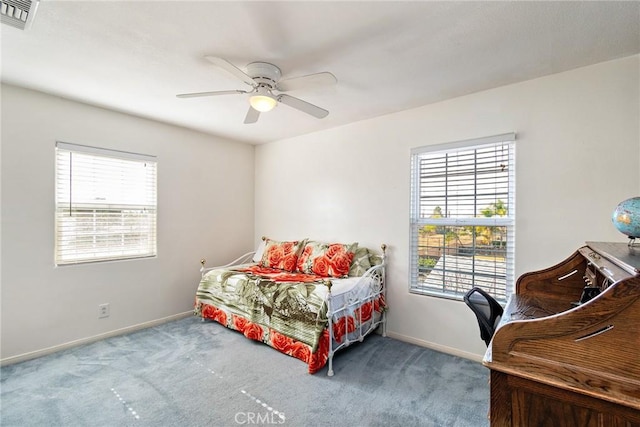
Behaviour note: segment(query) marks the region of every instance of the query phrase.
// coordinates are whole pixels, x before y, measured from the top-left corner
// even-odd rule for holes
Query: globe
[[[617,229],[624,234],[633,239],[640,238],[640,197],[634,197],[623,201],[617,206],[612,215],[612,222]]]

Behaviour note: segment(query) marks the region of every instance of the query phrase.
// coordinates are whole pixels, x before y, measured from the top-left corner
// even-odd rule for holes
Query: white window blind
[[[411,154],[411,203],[410,292],[460,299],[472,287],[479,286],[501,301],[505,301],[512,291],[514,276],[515,210],[515,133],[414,149]]]
[[[157,174],[156,157],[59,142],[56,145],[56,180],[55,261],[58,265],[156,256]]]

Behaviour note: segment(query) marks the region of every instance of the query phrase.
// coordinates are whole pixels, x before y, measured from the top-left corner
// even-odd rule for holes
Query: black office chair
[[[503,313],[503,308],[493,297],[479,287],[474,287],[466,293],[464,297],[465,302],[475,314],[477,319],[480,330],[480,336],[488,346]]]

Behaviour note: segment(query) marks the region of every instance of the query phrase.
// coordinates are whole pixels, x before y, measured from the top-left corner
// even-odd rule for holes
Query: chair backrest
[[[479,287],[474,287],[465,294],[464,299],[465,303],[469,306],[476,316],[480,330],[480,335],[484,342],[488,346],[503,313],[503,308],[493,297]]]

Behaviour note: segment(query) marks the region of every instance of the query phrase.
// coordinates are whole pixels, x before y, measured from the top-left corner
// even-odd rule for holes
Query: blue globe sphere
[[[631,238],[640,238],[640,197],[634,197],[623,201],[617,206],[612,215],[612,221],[615,227],[621,232]]]

